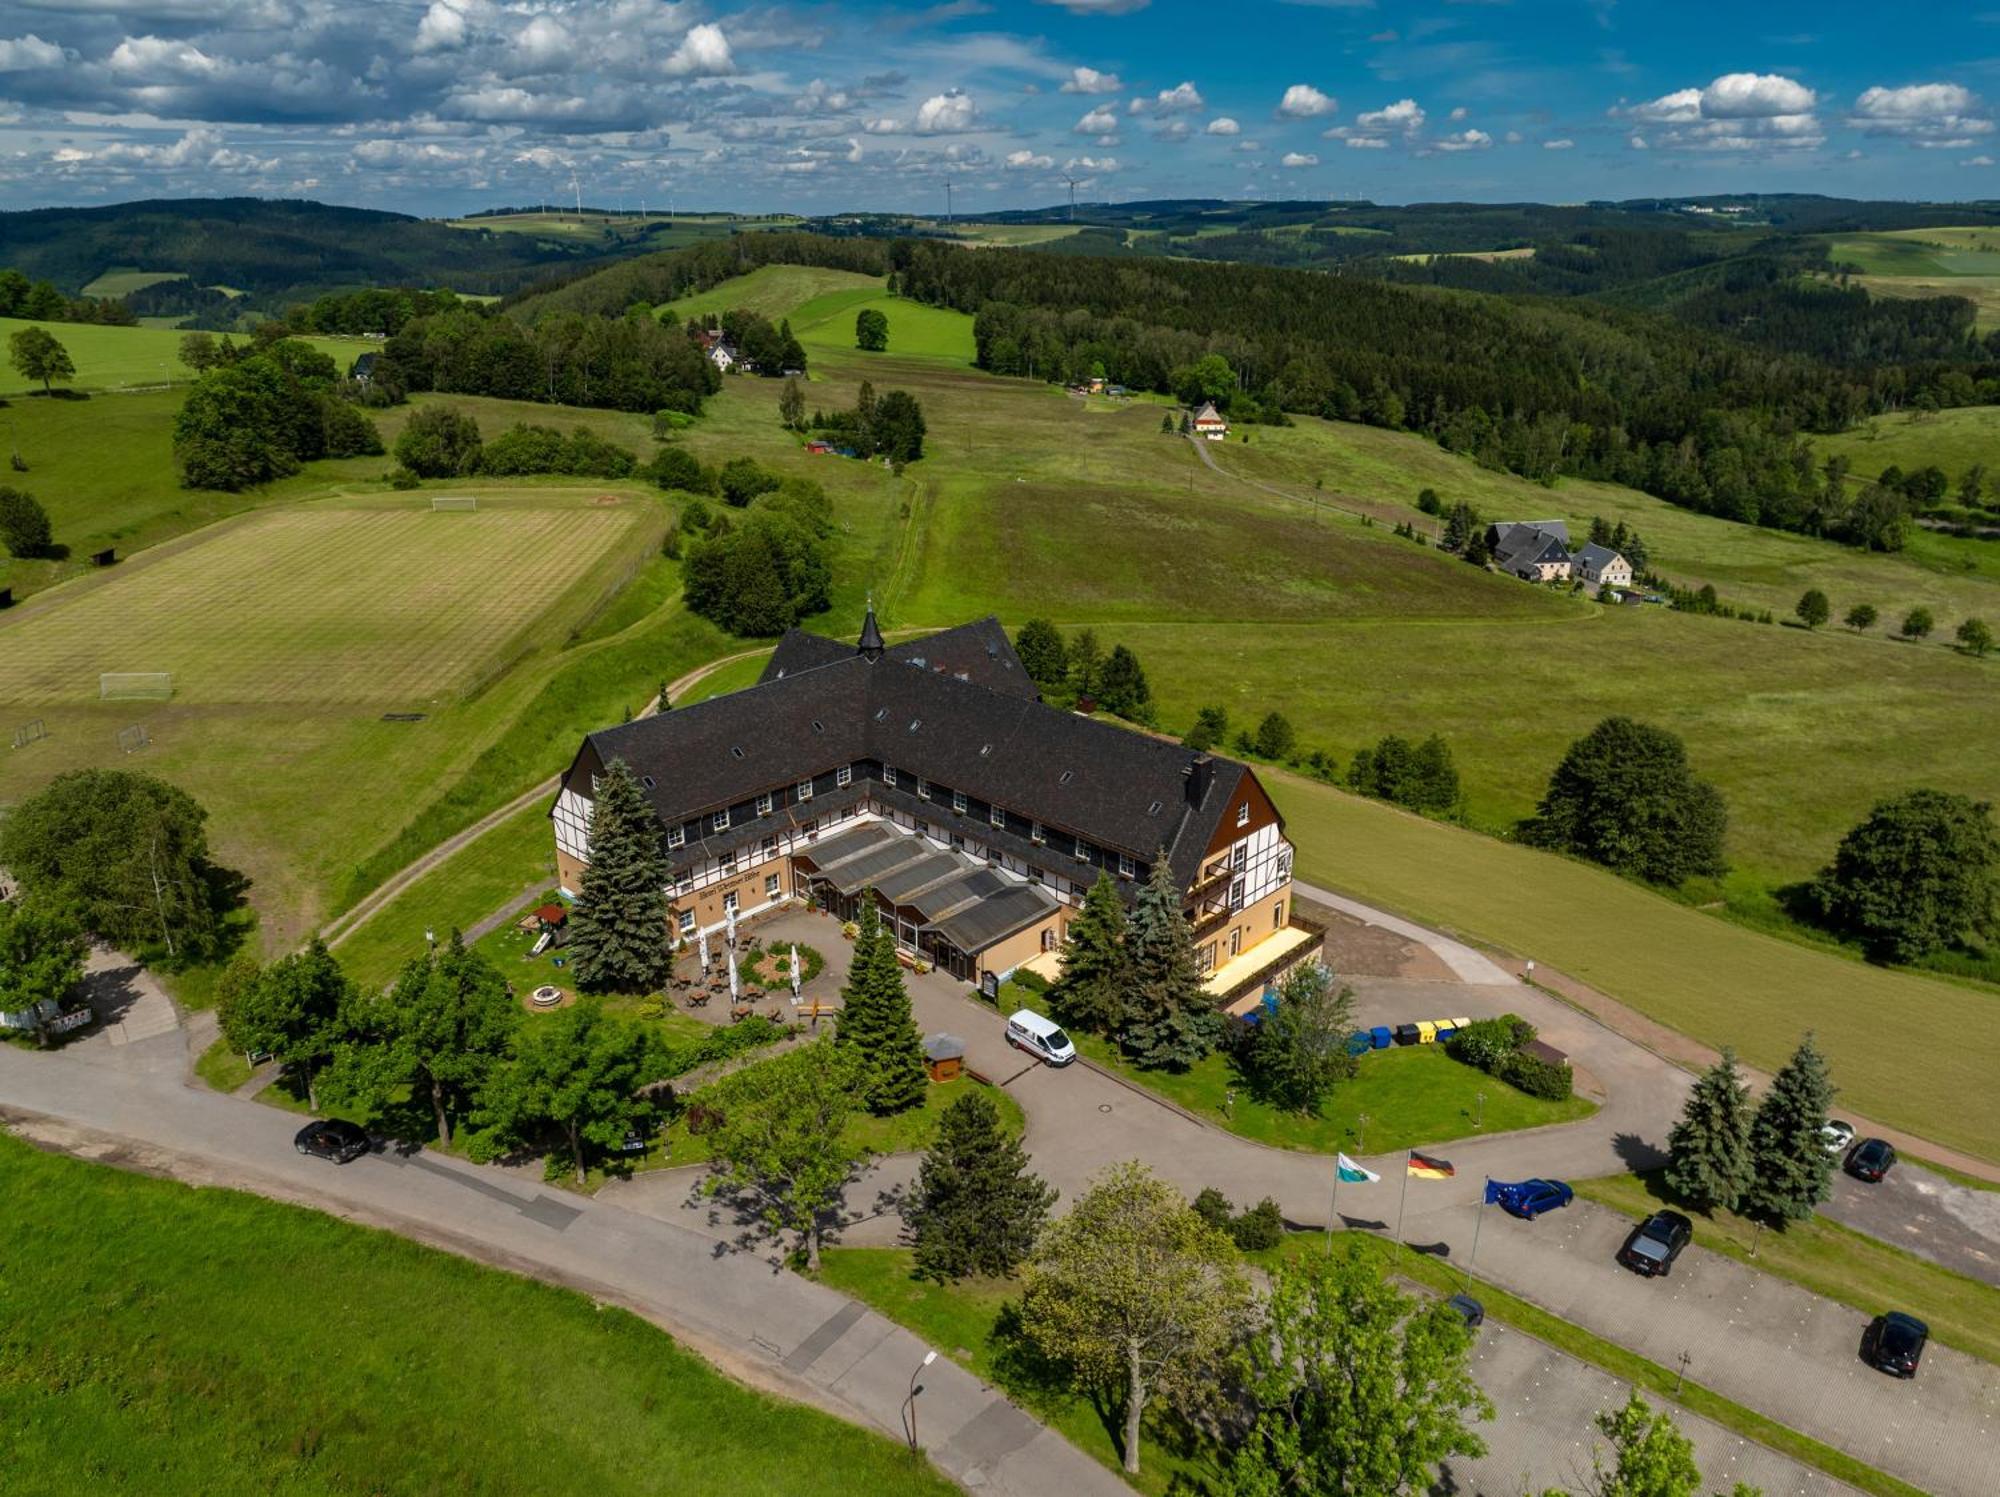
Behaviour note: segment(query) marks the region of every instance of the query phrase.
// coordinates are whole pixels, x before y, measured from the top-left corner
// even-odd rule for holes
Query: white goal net
[[[171,672],[125,672],[121,673],[100,673],[99,683],[101,700],[164,700],[173,696],[173,678]]]
[[[454,511],[469,512],[477,510],[478,504],[476,496],[456,495],[437,495],[432,497],[431,504],[433,511]]]

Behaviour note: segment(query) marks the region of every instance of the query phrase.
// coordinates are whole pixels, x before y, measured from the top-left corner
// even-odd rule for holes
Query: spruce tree
[[[872,891],[863,891],[860,927],[846,983],[842,989],[843,1006],[836,1024],[836,1043],[856,1052],[856,1097],[869,1111],[884,1116],[922,1105],[928,1080],[921,1041],[897,959],[893,935],[881,923]]]
[[[1825,1148],[1822,1134],[1834,1092],[1825,1060],[1809,1031],[1789,1061],[1778,1071],[1753,1120],[1749,1136],[1755,1176],[1745,1196],[1748,1208],[1781,1222],[1811,1218],[1817,1205],[1829,1198],[1833,1160]]]
[[[661,846],[660,823],[640,786],[623,760],[613,759],[598,781],[589,827],[590,863],[583,874],[578,900],[568,922],[573,966],[579,986],[598,991],[640,993],[650,991],[663,981],[667,971],[667,867]]]
[[[1128,1010],[1131,975],[1126,949],[1127,922],[1122,901],[1110,874],[1101,871],[1070,926],[1060,957],[1061,975],[1048,994],[1051,1009],[1063,1024],[1084,1032],[1109,1035],[1120,1029]]]
[[[1219,1037],[1221,1025],[1197,966],[1191,932],[1164,848],[1157,852],[1145,887],[1140,892],[1129,925],[1126,946],[1130,967],[1129,1004],[1118,1036],[1122,1049],[1144,1068],[1184,1069],[1212,1051]]]
[[[1667,1184],[1683,1198],[1707,1208],[1735,1209],[1755,1179],[1751,1153],[1751,1112],[1748,1087],[1739,1079],[1734,1051],[1726,1046],[1719,1061],[1700,1076],[1690,1093],[1682,1116],[1669,1133],[1668,1144],[1671,1158],[1664,1175]]]
[[[917,1275],[942,1281],[978,1274],[996,1277],[1011,1274],[1031,1250],[1058,1192],[1028,1170],[1028,1160],[1019,1139],[1002,1130],[997,1108],[984,1088],[976,1088],[957,1098],[939,1119],[936,1139],[924,1157],[907,1218],[912,1229]]]

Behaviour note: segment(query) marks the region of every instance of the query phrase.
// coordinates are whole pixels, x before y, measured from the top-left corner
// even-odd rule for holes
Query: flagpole
[[[1466,1267],[1462,1272],[1469,1289],[1471,1282],[1471,1269],[1476,1260],[1476,1254],[1480,1228],[1483,1224],[1484,1207],[1487,1203],[1486,1192],[1484,1188],[1476,1211],[1475,1222],[1475,1232]],[[1490,1176],[1485,1185],[1490,1186]]]
[[[1331,1258],[1333,1251],[1333,1238],[1339,1219],[1337,1211],[1337,1192],[1340,1181],[1340,1170],[1339,1155],[1337,1151],[1335,1171],[1330,1199],[1330,1214],[1327,1232],[1327,1255]]]
[[[1402,1240],[1402,1234],[1407,1197],[1408,1181],[1410,1174],[1411,1153],[1406,1151],[1406,1164],[1399,1204],[1399,1209],[1395,1240],[1399,1245]]]

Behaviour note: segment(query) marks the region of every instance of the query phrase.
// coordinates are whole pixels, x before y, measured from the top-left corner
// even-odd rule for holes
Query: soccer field
[[[200,704],[420,704],[473,691],[516,654],[543,619],[571,589],[615,586],[625,569],[604,564],[639,530],[637,507],[486,505],[474,513],[432,513],[427,498],[390,507],[312,508],[262,513],[157,560],[143,561],[0,627],[0,701],[35,706],[95,701],[100,672],[171,671],[175,701]]]

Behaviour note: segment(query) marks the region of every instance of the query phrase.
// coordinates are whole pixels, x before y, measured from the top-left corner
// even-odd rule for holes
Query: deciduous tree
[[[462,1121],[508,1054],[523,1014],[499,972],[478,953],[468,950],[455,929],[443,949],[410,960],[389,992],[356,1005],[352,1020],[357,1036],[341,1049],[327,1078],[328,1089],[379,1110],[404,1091],[431,1104],[439,1143],[450,1145],[455,1121]]]
[[[746,1193],[772,1230],[796,1232],[809,1269],[818,1271],[824,1224],[865,1151],[845,1139],[844,1130],[855,1105],[853,1052],[827,1036],[781,1056],[741,1069],[701,1096],[719,1120],[709,1134],[716,1187],[733,1186]]]
[[[90,769],[61,774],[39,793],[21,802],[0,825],[0,864],[9,867],[25,889],[56,907],[72,910],[86,927],[109,941],[137,949],[158,946],[169,962],[211,956],[223,942],[222,921],[231,876],[211,863],[205,832],[206,812],[188,793],[153,776],[118,770]]]
[[[1859,632],[1864,632],[1871,628],[1878,620],[1879,614],[1874,605],[1864,603],[1853,606],[1846,614],[1843,621],[1849,628]]]
[[[309,1104],[317,1111],[320,1073],[348,1036],[355,989],[324,944],[316,937],[304,951],[293,953],[269,965],[220,1012],[219,1019],[232,1048],[246,1054],[262,1051],[272,1054],[305,1085]]]
[[[886,313],[874,308],[863,308],[856,315],[856,347],[864,351],[883,351],[887,348],[889,327]]]
[[[79,926],[68,913],[25,901],[0,901],[0,1012],[17,1012],[47,1001],[62,1002],[81,979],[87,947]]]
[[[1935,628],[1935,621],[1932,612],[1926,607],[1920,606],[1910,610],[1905,616],[1898,631],[1902,637],[1912,640],[1920,640],[1929,636]]]
[[[204,331],[194,331],[183,334],[179,341],[178,352],[180,362],[199,376],[217,365],[221,360],[221,354],[213,335]]]
[[[1824,591],[1814,588],[1806,591],[1800,598],[1795,608],[1796,617],[1810,630],[1815,630],[1831,618],[1831,606]]]
[[[1024,1333],[1044,1356],[1071,1367],[1122,1412],[1124,1470],[1135,1475],[1140,1469],[1140,1433],[1147,1406],[1155,1398],[1170,1398],[1212,1377],[1252,1315],[1249,1290],[1231,1241],[1193,1211],[1176,1191],[1137,1162],[1112,1167],[1078,1198],[1070,1212],[1049,1225],[1027,1266],[1022,1312]]]
[[[658,817],[626,763],[614,758],[597,781],[589,826],[590,862],[583,874],[577,901],[568,921],[572,962],[579,986],[600,991],[645,993],[663,981],[668,966],[667,869]]]
[[[782,424],[789,430],[801,430],[805,424],[805,396],[796,378],[787,378],[778,400],[778,407]]]
[[[1812,892],[1827,924],[1861,939],[1873,957],[1883,961],[1915,961],[1969,935],[1990,935],[2000,930],[2000,843],[1987,804],[1935,789],[1918,789],[1875,805],[1866,819],[1844,835],[1832,862],[1814,881]]]
[[[998,1277],[1012,1274],[1030,1253],[1058,1193],[1030,1171],[1020,1140],[1001,1126],[999,1111],[985,1088],[975,1087],[954,1101],[940,1117],[935,1141],[925,1155],[906,1216],[913,1234],[917,1275],[948,1281],[974,1274]]]
[[[922,1105],[929,1084],[922,1046],[891,932],[882,925],[872,891],[863,891],[862,912],[836,1026],[836,1043],[852,1053],[857,1101],[875,1115],[889,1115]]]
[[[1715,787],[1694,777],[1680,739],[1668,731],[1623,717],[1610,717],[1573,744],[1555,770],[1536,816],[1520,824],[1520,836],[1530,844],[1568,851],[1628,875],[1673,885],[1695,876],[1718,876],[1725,870],[1721,852],[1727,812]]]
[[[1317,1115],[1327,1094],[1341,1081],[1355,1074],[1356,1058],[1348,1052],[1347,1041],[1353,1030],[1353,989],[1336,984],[1332,973],[1317,961],[1295,967],[1279,984],[1276,1009],[1248,1028],[1243,1053],[1246,1069],[1259,1097],[1276,1106],[1305,1115]]]
[[[1654,1410],[1635,1390],[1619,1410],[1599,1413],[1594,1424],[1610,1445],[1613,1459],[1607,1468],[1598,1452],[1593,1452],[1593,1478],[1590,1497],[1696,1497],[1704,1487],[1693,1455],[1693,1445],[1678,1429],[1669,1413]],[[1761,1497],[1761,1491],[1739,1482],[1733,1488],[1732,1497]]]
[[[525,1143],[552,1132],[560,1139],[579,1186],[585,1182],[593,1150],[607,1152],[621,1148],[627,1135],[649,1123],[655,1110],[640,1089],[661,1077],[666,1067],[666,1051],[655,1029],[605,1012],[600,999],[588,998],[519,1026],[509,1060],[494,1069],[480,1093],[478,1119],[501,1137]]]
[[[1669,1160],[1664,1179],[1677,1194],[1704,1207],[1734,1210],[1752,1183],[1755,1173],[1751,1149],[1751,1111],[1748,1086],[1740,1080],[1733,1049],[1725,1047],[1718,1062],[1696,1079],[1681,1116],[1668,1135]]]
[[[1818,1205],[1829,1197],[1833,1160],[1824,1147],[1823,1132],[1834,1092],[1825,1061],[1809,1031],[1787,1063],[1777,1072],[1752,1121],[1750,1142],[1755,1177],[1744,1198],[1749,1209],[1781,1223],[1810,1218]]]
[[[59,340],[38,325],[16,330],[10,337],[10,363],[24,379],[42,381],[45,395],[51,393],[53,382],[69,383],[74,377],[75,369],[69,353]]]
[[[1374,1261],[1356,1252],[1327,1257],[1315,1254],[1286,1263],[1273,1276],[1265,1329],[1245,1339],[1242,1352],[1245,1390],[1255,1410],[1254,1422],[1230,1461],[1223,1488],[1229,1497],[1278,1497],[1282,1494],[1378,1494],[1382,1497],[1431,1491],[1446,1458],[1484,1455],[1485,1442],[1468,1426],[1495,1413],[1470,1373],[1471,1332],[1453,1309],[1439,1301],[1422,1302],[1398,1290]]]
[[[475,472],[483,442],[475,418],[451,406],[427,405],[416,410],[396,440],[394,454],[403,467],[423,478],[460,477]]]
[[[1959,624],[1955,632],[1955,638],[1962,649],[1973,656],[1982,658],[1993,648],[1994,638],[1991,627],[1979,618],[1967,618]]]

